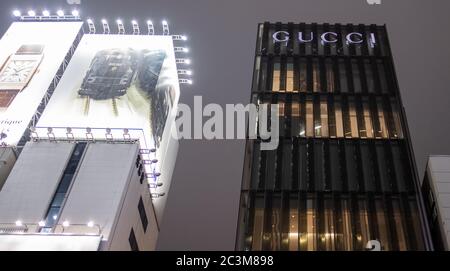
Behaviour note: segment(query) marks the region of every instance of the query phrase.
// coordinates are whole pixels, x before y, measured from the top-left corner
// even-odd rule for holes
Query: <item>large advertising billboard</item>
[[[57,72],[81,29],[82,22],[14,22],[0,41],[0,145],[5,146],[16,146],[26,130],[40,103],[52,83]]]
[[[163,140],[163,136],[168,118],[175,115],[179,96],[179,88],[175,57],[172,38],[167,36],[119,35],[84,35],[59,84],[38,123],[36,130],[40,136],[47,136],[49,126],[55,138],[67,138],[67,127],[74,138],[85,139],[88,133],[93,139],[124,138],[124,128],[130,137],[141,140],[141,148],[146,149],[160,148]]]

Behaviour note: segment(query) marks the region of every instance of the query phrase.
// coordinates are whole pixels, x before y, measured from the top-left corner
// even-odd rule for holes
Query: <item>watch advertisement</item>
[[[0,41],[0,142],[2,146],[15,146],[20,140],[43,98],[52,83],[57,72],[64,60],[82,26],[82,22],[14,22]]]
[[[139,140],[143,149],[159,148],[165,135],[170,135],[170,131],[165,132],[168,120],[174,119],[179,95],[178,79],[172,38],[167,36],[113,35],[84,35],[67,69],[37,125],[36,130],[39,136],[47,136],[48,128],[52,127],[52,133],[56,138],[67,137],[67,127],[75,138],[82,138],[91,137],[95,139],[121,138],[126,137]]]

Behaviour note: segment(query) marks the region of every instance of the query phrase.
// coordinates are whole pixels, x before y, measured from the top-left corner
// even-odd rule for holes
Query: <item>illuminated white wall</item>
[[[178,149],[178,142],[172,138],[179,97],[179,85],[172,36],[119,35],[84,35],[57,88],[39,121],[36,128],[37,135],[42,138],[48,137],[48,127],[52,128],[53,135],[57,138],[67,138],[67,127],[71,127],[74,138],[86,139],[86,127],[91,128],[93,138],[106,140],[106,128],[110,128],[112,137],[116,139],[123,139],[123,128],[128,129],[131,138],[139,139],[141,148],[146,149],[155,148],[151,131],[150,104],[142,96],[139,100],[139,93],[136,86],[132,84],[125,95],[116,99],[118,115],[113,110],[111,100],[96,100],[90,99],[88,115],[85,111],[86,98],[79,96],[78,92],[94,57],[100,51],[106,49],[119,49],[132,48],[136,50],[146,49],[151,50],[164,50],[166,55],[156,87],[156,91],[164,91],[169,87],[173,88],[175,95],[172,108],[167,118],[161,142],[156,155],[147,157],[151,159],[157,158],[159,162],[153,166],[156,171],[161,173],[161,177],[156,181],[165,183],[162,187],[152,188],[152,193],[165,194],[165,196],[154,200],[155,210],[158,220],[161,222],[170,186],[172,172],[174,168]],[[147,172],[150,172],[150,166],[146,165]]]
[[[39,44],[44,45],[43,58],[41,63],[32,79],[26,88],[18,94],[8,108],[0,113],[0,131],[8,136],[1,141],[5,144],[15,146],[19,141],[25,131],[37,108],[50,85],[56,73],[73,43],[82,26],[82,22],[14,22],[0,41],[0,66],[4,65],[10,56],[14,54],[22,45],[31,44]]]

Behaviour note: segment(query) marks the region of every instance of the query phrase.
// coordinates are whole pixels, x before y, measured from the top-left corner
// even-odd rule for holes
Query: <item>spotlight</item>
[[[189,52],[189,48],[183,48],[183,52],[188,53]]]
[[[148,35],[154,35],[154,28],[153,24],[151,20],[149,20],[148,19],[147,24]]]
[[[186,59],[185,62],[185,64],[189,64],[187,65],[191,64],[191,60],[190,59]]]
[[[65,15],[64,11],[62,10],[58,10],[57,13],[58,16],[61,17]]]
[[[103,34],[110,34],[110,28],[108,23],[106,19],[102,19],[101,21],[103,26]],[[122,24],[118,24],[119,28],[121,25]]]
[[[136,20],[132,20],[133,35],[138,35],[140,34],[140,30],[138,22]]]
[[[191,70],[187,70],[186,73],[188,75],[192,75],[192,71]]]
[[[191,85],[193,84],[193,81],[191,80],[187,80],[187,83]]]
[[[122,20],[119,19],[115,22],[118,24],[123,24]],[[102,23],[105,24],[106,22],[106,20],[102,20]]]
[[[118,29],[118,34],[122,34],[121,35],[125,34],[125,28],[122,20],[120,19],[119,19],[116,21]],[[108,23],[103,23],[105,27],[105,25]]]
[[[69,227],[70,225],[69,220],[68,222],[67,220],[63,222],[62,226],[65,227]]]
[[[28,16],[32,16],[32,17],[36,16],[36,14],[34,10],[29,10],[28,12]]]
[[[188,37],[187,39],[187,36],[184,35],[180,38],[184,41],[187,41]]]
[[[73,10],[72,13],[73,16],[78,17],[79,15],[79,11],[77,10]]]
[[[91,228],[94,227],[94,222],[93,221],[89,221],[87,224],[87,226]]]
[[[50,12],[48,10],[44,10],[42,13],[42,15],[46,17],[50,16]]]
[[[23,226],[23,224],[21,220],[17,220],[15,223],[16,226],[19,227]]]
[[[37,224],[41,227],[45,227],[46,224],[45,221],[41,221]]]
[[[164,20],[162,21],[163,31],[163,35],[167,36],[168,34],[169,36],[170,32],[168,24],[166,20]]]
[[[88,19],[87,22],[87,23],[92,24],[93,22],[93,20],[92,19]]]
[[[21,16],[21,12],[19,10],[15,10],[14,9],[13,14],[15,17],[20,17]]]

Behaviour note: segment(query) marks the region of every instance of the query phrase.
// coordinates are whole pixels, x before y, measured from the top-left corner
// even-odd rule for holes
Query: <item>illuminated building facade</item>
[[[406,119],[402,104],[385,26],[367,25],[265,23],[259,24],[251,100],[256,105],[266,103],[279,105],[280,141],[277,150],[260,151],[261,140],[247,140],[242,184],[236,250],[276,250],[309,251],[365,250],[368,243],[379,243],[381,250],[431,250],[427,223],[424,219],[424,211]]]
[[[127,33],[123,22],[118,20],[111,27],[105,18],[99,23],[90,18],[84,23],[76,10],[67,16],[62,9],[53,14],[46,10],[38,14],[33,10],[23,13],[17,10],[12,13],[16,19],[0,41],[0,147],[0,157],[5,160],[0,170],[0,250],[154,250],[166,204],[178,150],[178,140],[170,135],[175,133],[175,121],[181,84],[191,84],[186,47],[182,47],[186,36],[170,34],[168,22],[162,20],[162,31],[149,20],[143,25],[132,19],[132,32]]]

